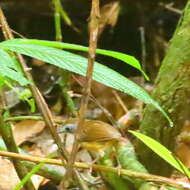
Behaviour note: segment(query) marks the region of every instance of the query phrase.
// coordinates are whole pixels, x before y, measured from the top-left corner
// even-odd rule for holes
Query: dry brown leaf
[[[1,157],[0,158],[0,171],[3,171],[1,172],[0,173],[0,189],[3,190],[8,190],[12,189],[16,186],[19,181],[19,179],[11,162],[11,161],[8,160]]]
[[[116,1],[109,3],[105,5],[102,8],[101,6],[100,12],[101,18],[100,16],[99,31],[99,36],[102,33],[106,25],[111,25],[109,26],[114,27],[116,25],[118,18],[120,7],[120,3],[119,1]]]
[[[13,165],[10,160],[0,157],[0,171],[3,171],[1,172],[0,173],[0,190],[9,190],[14,189],[17,184],[19,183],[19,179]],[[40,176],[36,175],[33,175],[31,179],[36,189],[40,186],[41,183],[44,178]]]
[[[37,175],[33,175],[31,178],[35,188],[38,189],[43,181],[44,181],[45,178],[41,176]]]
[[[28,140],[29,138],[34,136],[38,134],[44,129],[45,125],[46,124],[42,121],[28,120],[22,120],[24,121],[17,122],[14,126],[14,132],[13,130],[14,135],[17,145],[19,145]]]

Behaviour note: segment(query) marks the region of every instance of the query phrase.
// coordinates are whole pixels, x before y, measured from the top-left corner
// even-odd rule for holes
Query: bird
[[[128,141],[121,135],[121,134],[118,130],[109,124],[99,120],[90,120],[86,119],[83,124],[81,131],[79,134],[79,138],[78,138],[80,145],[90,151],[96,151],[103,152],[107,150],[109,150],[118,142]],[[65,122],[64,126],[59,129],[58,133],[73,133],[76,129],[78,121],[78,119],[76,118],[71,118],[73,119],[69,119]]]

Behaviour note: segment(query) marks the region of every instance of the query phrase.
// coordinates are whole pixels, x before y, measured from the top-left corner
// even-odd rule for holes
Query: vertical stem
[[[64,70],[60,70],[61,74],[61,78],[60,79],[59,84],[61,87],[62,91],[62,95],[66,103],[67,109],[68,107],[68,112],[75,117],[79,116],[78,115],[75,105],[72,99],[68,93],[69,85],[70,73],[68,71]]]
[[[73,164],[74,164],[76,156],[78,150],[78,146],[80,137],[80,133],[82,132],[82,127],[85,119],[85,115],[87,108],[91,90],[91,86],[93,70],[96,52],[97,43],[98,37],[98,25],[100,13],[99,12],[99,0],[92,0],[92,5],[90,17],[90,35],[89,44],[88,61],[88,65],[86,77],[86,82],[82,99],[81,100],[81,107],[79,113],[79,122],[76,131],[75,136],[75,140],[73,146],[73,147],[70,158],[68,162],[68,169],[66,175],[68,179],[69,179],[72,173]]]
[[[72,99],[69,95],[68,92],[69,76],[69,72],[64,70],[60,70],[61,74],[61,78],[59,84],[62,88],[62,94],[66,102],[67,106],[69,110],[72,114],[72,115],[77,116],[77,114],[74,103],[73,103]],[[56,41],[62,41],[61,21],[61,16],[60,14],[62,6],[60,0],[53,0],[54,5],[55,9],[54,17],[55,23]],[[77,179],[79,184],[81,188],[81,189],[85,190],[89,190],[87,185],[86,184],[80,176],[79,172],[75,169],[74,168],[74,172],[76,179]],[[65,184],[63,181],[63,185],[65,186]],[[67,157],[68,160],[68,155],[66,155]],[[62,187],[62,182],[61,185]]]
[[[3,140],[5,143],[8,151],[12,152],[19,153],[18,148],[15,142],[13,135],[12,128],[10,123],[4,122],[4,119],[2,115],[0,117],[0,132],[2,136]],[[18,175],[21,180],[26,176],[28,172],[26,168],[21,162],[21,161],[14,159],[12,159],[13,164]],[[33,185],[31,180],[27,180],[29,181],[23,186],[28,190],[35,190],[35,187]]]
[[[1,94],[1,98],[0,107],[1,107],[0,114],[0,132],[4,142],[6,146],[8,151],[16,153],[19,153],[17,145],[16,145],[12,130],[11,124],[9,122],[5,122],[4,120],[5,118],[4,113],[6,110],[6,103],[2,89],[1,88],[0,96]],[[12,160],[13,164],[15,169],[17,173],[19,178],[21,179],[25,177],[26,176],[28,172],[26,168],[19,160],[13,159]],[[23,186],[28,190],[35,190],[35,188],[33,185],[31,180],[27,180],[29,181]]]
[[[55,12],[54,10],[54,17],[55,27],[56,37],[56,41],[60,41],[60,42],[62,41],[62,37],[61,24],[60,7],[59,9],[60,4],[59,0],[53,0]]]
[[[145,33],[145,29],[142,25],[139,29],[140,33],[141,43],[141,56],[142,68],[145,73],[146,73],[146,44]],[[142,113],[143,111],[143,107],[144,103],[142,102],[139,103],[139,108]],[[140,82],[143,87],[145,85],[145,81],[144,77],[142,77]]]
[[[68,91],[69,76],[69,72],[61,69],[60,71],[61,73],[61,78],[59,84],[62,88],[62,93],[64,100],[65,98],[67,109],[68,107],[69,113],[70,111],[72,115],[76,117],[77,115],[76,109],[73,101],[71,97],[69,96]],[[61,17],[62,5],[60,1],[61,0],[53,0],[54,8],[54,17],[55,25],[56,41],[60,41],[61,42],[63,38],[62,36],[61,23]]]
[[[141,45],[141,55],[142,67],[145,72],[146,72],[146,43],[145,34],[145,30],[143,26],[142,25],[139,29],[140,33]]]

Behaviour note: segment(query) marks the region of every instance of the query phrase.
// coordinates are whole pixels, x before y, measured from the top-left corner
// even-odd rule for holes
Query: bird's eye
[[[65,127],[65,131],[67,132],[71,132],[71,127]]]
[[[65,130],[65,132],[69,133],[73,133],[76,127],[76,124],[66,124],[64,128]]]

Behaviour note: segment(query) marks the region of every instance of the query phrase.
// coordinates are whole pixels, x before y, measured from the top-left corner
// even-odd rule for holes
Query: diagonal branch
[[[56,125],[53,119],[51,112],[48,107],[43,97],[37,87],[34,85],[32,77],[29,71],[31,70],[27,67],[27,66],[24,59],[20,54],[16,54],[17,57],[20,63],[22,69],[25,76],[31,83],[29,84],[29,88],[30,88],[34,97],[38,107],[42,114],[44,118],[46,125],[49,129],[54,140],[58,147],[58,150],[60,154],[60,157],[63,163],[65,163],[65,159],[69,158],[67,152],[62,145],[61,140],[58,134],[57,135]],[[0,10],[2,22],[2,28],[4,36],[6,40],[13,39],[14,37],[9,27],[5,17],[1,8]]]

